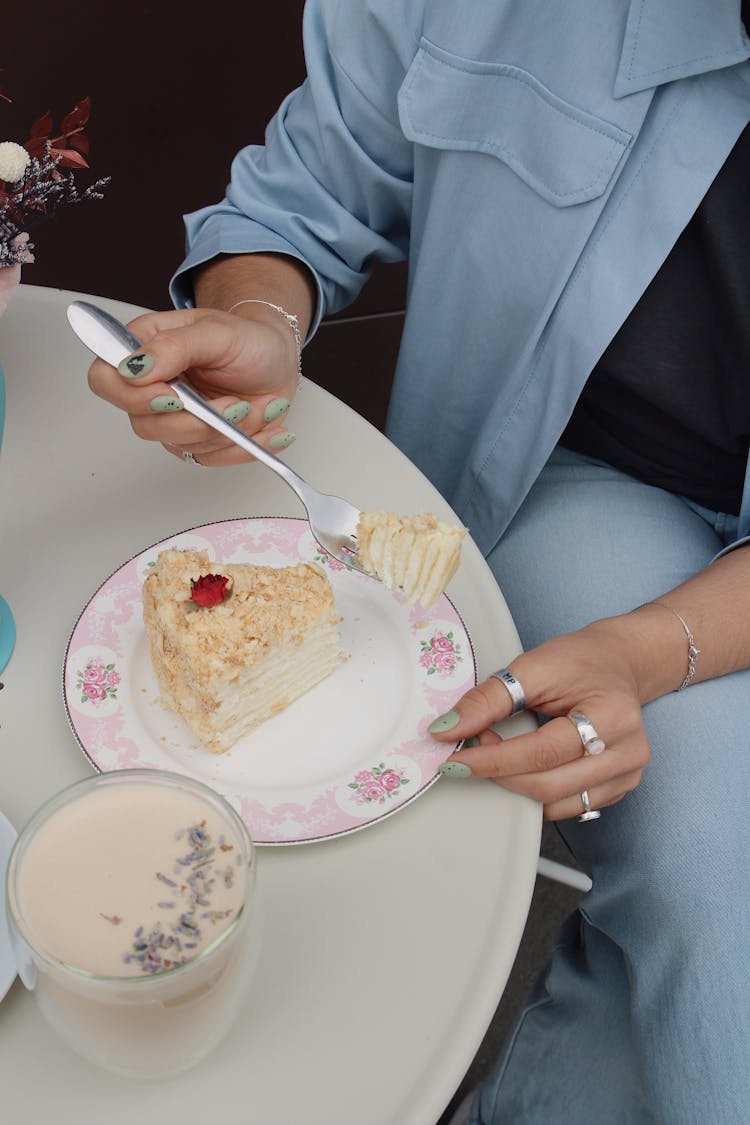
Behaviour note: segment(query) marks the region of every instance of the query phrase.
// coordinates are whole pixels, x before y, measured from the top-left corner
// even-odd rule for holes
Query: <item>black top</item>
[[[750,439],[750,124],[744,131],[676,245],[591,374],[560,442],[567,447],[605,461],[641,480],[684,495],[709,508],[733,514],[739,513]],[[750,1],[743,0],[743,16]]]

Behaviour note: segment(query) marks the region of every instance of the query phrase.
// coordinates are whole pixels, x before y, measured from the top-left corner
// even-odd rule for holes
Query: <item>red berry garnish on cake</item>
[[[220,604],[230,596],[232,585],[231,580],[226,576],[214,574],[201,575],[197,580],[191,580],[191,600],[201,607],[208,607]]]

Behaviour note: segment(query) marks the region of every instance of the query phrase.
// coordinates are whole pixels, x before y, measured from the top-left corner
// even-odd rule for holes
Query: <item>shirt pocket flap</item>
[[[432,148],[484,152],[501,160],[548,202],[562,208],[598,197],[604,191],[632,136],[626,131],[559,98],[525,70],[503,63],[478,62],[452,55],[423,39],[399,92],[399,112],[402,129],[409,140]]]

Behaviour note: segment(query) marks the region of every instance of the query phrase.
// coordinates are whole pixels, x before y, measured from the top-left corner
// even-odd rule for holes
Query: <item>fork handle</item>
[[[174,379],[169,384],[175,391],[186,410],[220,433],[283,478],[296,493],[305,506],[305,482],[297,473],[284,462],[246,434],[238,427],[231,423],[210,405],[188,384],[180,379]]]

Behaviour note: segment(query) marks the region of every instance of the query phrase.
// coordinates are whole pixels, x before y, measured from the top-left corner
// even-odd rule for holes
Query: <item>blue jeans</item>
[[[550,965],[522,1013],[500,1061],[482,1085],[472,1108],[471,1125],[579,1125],[591,1121],[609,1125],[738,1125],[750,1119],[750,672],[742,671],[671,694],[647,705],[643,713],[653,755],[638,788],[592,823],[562,822],[557,827],[567,847],[593,880],[593,887],[559,935]],[[657,596],[705,566],[734,537],[736,521],[639,482],[607,466],[558,449],[489,560],[527,648],[603,616],[624,612]]]

